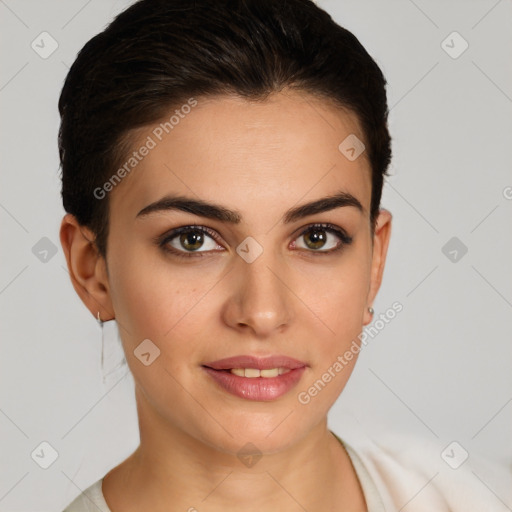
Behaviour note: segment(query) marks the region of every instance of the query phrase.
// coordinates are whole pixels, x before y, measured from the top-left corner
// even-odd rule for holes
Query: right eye
[[[214,251],[223,248],[216,242],[217,236],[215,232],[209,228],[203,226],[191,225],[181,227],[173,230],[169,233],[165,234],[163,238],[159,241],[159,245],[166,251],[179,257],[186,257],[203,256],[203,253]]]

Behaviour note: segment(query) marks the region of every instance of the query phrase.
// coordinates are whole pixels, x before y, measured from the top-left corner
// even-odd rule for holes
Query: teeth
[[[259,377],[268,378],[276,377],[283,374],[288,373],[291,369],[279,367],[279,368],[266,369],[262,370],[250,368],[239,368],[231,369],[231,373],[241,377],[251,378],[255,378]]]

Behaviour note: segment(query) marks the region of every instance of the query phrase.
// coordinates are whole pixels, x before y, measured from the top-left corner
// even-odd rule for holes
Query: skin
[[[391,213],[381,208],[373,238],[370,226],[371,175],[366,153],[350,162],[337,147],[351,133],[365,140],[355,115],[305,93],[283,91],[258,104],[234,97],[197,98],[199,103],[110,193],[110,229],[106,262],[91,243],[95,236],[68,214],[63,218],[60,234],[73,285],[94,318],[100,310],[102,320],[117,319],[128,363],[135,380],[141,444],[128,459],[108,473],[103,482],[104,497],[113,512],[194,510],[214,512],[230,510],[261,511],[366,510],[364,496],[348,455],[327,427],[327,413],[345,386],[357,356],[306,405],[299,403],[296,394],[309,388],[349,347],[372,317],[366,308],[372,305],[381,283],[391,229]],[[218,386],[200,366],[206,362],[241,354],[264,356],[282,354],[304,361],[308,365],[297,387],[275,401],[250,401],[231,395]],[[240,224],[230,224],[179,211],[168,211],[137,218],[138,211],[168,193],[175,193],[225,206],[241,214]],[[203,258],[179,259],[165,252],[152,239],[179,227],[193,224],[209,227],[220,236],[217,242],[204,235]],[[364,206],[364,212],[347,205],[286,224],[281,220],[288,209],[341,191],[352,193]],[[310,248],[308,234],[300,235],[309,224],[330,223],[345,230],[354,240],[337,253],[317,254],[335,246],[339,239],[331,234],[321,249]],[[236,247],[250,235],[263,247],[263,253],[250,265],[236,253]],[[162,351],[152,364],[145,367],[133,353],[143,339],[149,339]],[[263,454],[255,465],[246,468],[236,454],[249,441]],[[154,126],[134,132],[134,148],[139,148]],[[186,253],[177,236],[172,246]]]

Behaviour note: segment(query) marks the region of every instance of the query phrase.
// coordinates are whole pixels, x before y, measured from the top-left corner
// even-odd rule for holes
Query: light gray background
[[[512,124],[512,6],[510,1],[361,1],[321,0],[319,4],[357,36],[387,75],[394,157],[382,204],[395,215],[392,237],[383,284],[375,305],[376,317],[398,299],[405,309],[363,349],[352,378],[330,415],[331,428],[342,435],[345,427],[355,424],[375,438],[392,430],[436,439],[443,446],[456,439],[469,453],[482,453],[490,458],[511,462],[512,378],[511,312],[512,304],[511,256],[512,182],[511,166]],[[58,115],[57,99],[69,66],[82,46],[130,2],[107,0],[29,1],[0,0],[0,43],[2,74],[0,79],[2,180],[0,195],[1,248],[0,305],[2,324],[0,427],[2,454],[0,465],[0,511],[59,511],[76,495],[125,458],[139,443],[131,375],[105,387],[100,370],[101,331],[71,286],[57,233],[62,215],[57,146]],[[44,440],[58,450],[58,459],[45,471],[29,455]],[[51,56],[43,60],[30,46],[43,30],[49,32],[60,46]],[[455,60],[440,45],[455,30],[470,44],[467,50]],[[39,260],[31,249],[45,236],[59,249],[46,263]],[[468,253],[454,263],[441,250],[455,236],[468,248]],[[449,42],[457,51],[461,41]]]

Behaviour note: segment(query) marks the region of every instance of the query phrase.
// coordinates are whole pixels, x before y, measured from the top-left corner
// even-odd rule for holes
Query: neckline
[[[100,501],[99,505],[102,509],[102,512],[112,512],[107,503],[104,496],[102,487],[105,476],[98,481],[98,497]]]
[[[375,483],[361,459],[355,450],[347,443],[330,430],[329,432],[336,438],[346,452],[349,458],[351,464],[362,488],[368,511],[377,512],[385,512],[385,508]],[[97,482],[97,497],[99,501],[98,505],[100,505],[104,512],[112,512],[105,499],[102,486],[106,475]]]
[[[353,468],[355,472],[363,491],[368,511],[375,512],[386,512],[384,503],[373,478],[354,448],[337,436],[334,432],[330,431],[339,442],[347,453]]]

